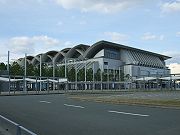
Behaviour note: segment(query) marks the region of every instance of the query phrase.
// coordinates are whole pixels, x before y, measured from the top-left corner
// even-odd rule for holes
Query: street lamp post
[[[28,91],[27,90],[26,78],[27,74],[27,62],[26,64],[27,60],[26,62],[27,56],[26,52],[25,54],[24,67],[25,71],[24,69],[24,92]]]
[[[93,61],[93,89],[95,89],[95,74],[94,76],[95,72],[95,63]]]
[[[102,65],[101,68],[101,90],[103,90],[103,75],[104,65]]]
[[[42,85],[41,87],[41,81],[42,69],[42,55],[40,55],[40,92],[41,90]]]
[[[55,80],[55,59],[53,57],[53,80]],[[55,90],[55,82],[53,82],[53,90]]]
[[[76,87],[76,91],[77,89],[77,63],[74,59],[75,65],[75,77]]]
[[[86,75],[87,73],[86,74],[87,70],[87,66],[86,68],[87,64],[86,66],[86,59],[85,62],[85,91],[87,88],[86,80],[87,81]]]
[[[10,56],[10,51],[8,51],[8,61],[7,65],[8,77],[9,81],[8,85],[9,89],[9,95],[10,93],[10,65],[9,64],[10,60],[9,62]]]
[[[65,59],[65,78],[67,78],[67,65],[66,56]]]
[[[109,68],[107,64],[107,75],[108,87],[108,91],[109,89]]]

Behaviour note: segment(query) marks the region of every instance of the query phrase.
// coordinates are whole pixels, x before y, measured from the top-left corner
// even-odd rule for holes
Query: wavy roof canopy
[[[102,41],[97,42],[91,46],[82,44],[77,45],[72,48],[67,48],[63,49],[60,51],[49,51],[43,54],[37,54],[39,55],[33,56],[27,56],[27,60],[28,62],[34,64],[32,65],[36,65],[40,63],[40,55],[42,56],[42,63],[52,63],[53,59],[54,59],[56,63],[61,62],[65,59],[63,58],[75,58],[83,60],[85,58],[90,59],[94,57],[97,53],[103,49],[108,48],[119,50],[124,49],[129,51],[133,51],[140,52],[159,57],[162,60],[166,60],[170,58],[172,58],[171,57],[155,53],[139,49],[123,45],[102,40]],[[17,61],[21,66],[23,63],[23,58],[19,59]]]
[[[85,51],[86,53],[86,51],[90,46],[82,44],[78,45],[70,49],[66,55],[66,58],[76,58],[83,59],[84,57],[83,58]]]

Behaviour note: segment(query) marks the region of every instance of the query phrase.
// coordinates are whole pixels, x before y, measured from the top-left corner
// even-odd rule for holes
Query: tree
[[[68,80],[71,81],[75,81],[75,68],[73,66],[72,69],[69,71],[68,72],[67,77],[68,75]]]
[[[35,67],[31,64],[27,64],[27,70],[26,68],[27,76],[35,76]]]
[[[10,75],[14,75],[14,76],[18,75],[23,76],[24,75],[24,71],[22,67],[16,62],[12,62],[14,63],[10,66]]]
[[[4,63],[0,63],[0,70],[7,70],[6,65]]]
[[[125,77],[123,72],[120,72],[120,81],[124,81],[124,79]]]
[[[95,80],[97,81],[101,81],[101,69],[99,68],[95,74]]]
[[[94,69],[90,68],[88,69],[87,70],[87,74],[86,72],[87,79],[86,77],[87,81],[93,81],[93,70]]]
[[[56,73],[57,76],[60,77],[64,78],[65,76],[65,66],[61,66],[57,68]]]
[[[85,79],[85,68],[82,68],[82,70],[81,68],[77,74],[77,77],[78,81],[84,81]]]
[[[128,74],[126,74],[124,78],[125,78],[126,81],[128,81],[132,79],[132,77]]]

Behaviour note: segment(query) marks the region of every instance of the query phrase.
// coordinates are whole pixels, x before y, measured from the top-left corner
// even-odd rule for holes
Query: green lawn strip
[[[168,107],[172,107],[179,108],[180,110],[180,100],[178,99],[171,99],[173,100],[169,99],[168,100],[162,99],[135,99],[119,98],[116,97],[116,98],[111,97],[113,98],[99,97],[95,97],[85,96],[87,97],[79,96],[71,96],[70,98],[78,100],[89,101],[102,102],[116,104],[121,104],[138,105],[144,105],[157,106]]]

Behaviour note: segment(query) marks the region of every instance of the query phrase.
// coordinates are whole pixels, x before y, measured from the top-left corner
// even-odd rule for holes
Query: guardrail
[[[0,126],[7,131],[9,131],[7,132],[13,135],[38,135],[36,134],[22,126],[12,121],[1,115],[0,116]]]

